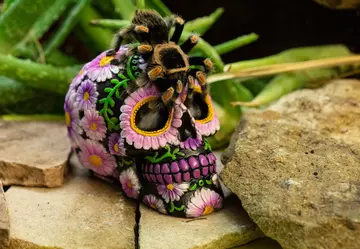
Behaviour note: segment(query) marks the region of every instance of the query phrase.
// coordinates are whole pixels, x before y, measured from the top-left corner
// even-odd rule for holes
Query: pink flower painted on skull
[[[166,214],[167,213],[163,202],[162,200],[158,198],[154,195],[150,194],[151,195],[145,195],[143,199],[143,202],[148,206],[164,214]]]
[[[105,176],[111,176],[116,168],[116,162],[114,157],[109,154],[101,144],[91,140],[85,140],[83,144],[80,147],[81,151],[79,155],[80,162],[86,167],[100,175]]]
[[[110,63],[115,57],[119,57],[120,56],[126,52],[128,48],[124,46],[120,48],[120,50],[113,56],[108,56],[106,55],[107,51],[104,52],[99,55],[93,60],[87,64],[85,66],[85,70],[86,69],[88,73],[88,77],[93,81],[102,82],[113,77],[113,74],[118,74],[121,68],[117,65],[113,65]]]
[[[157,188],[158,192],[167,203],[170,201],[176,201],[180,200],[180,197],[188,190],[189,186],[189,184],[188,183],[184,183],[180,184],[173,183],[173,184],[162,185],[158,185]]]
[[[203,188],[199,190],[197,190],[194,194],[194,195],[189,202],[186,209],[186,216],[189,217],[197,217],[210,214],[211,213],[217,209],[218,209],[222,208],[223,202],[223,198],[216,192],[207,188]]]
[[[129,168],[121,172],[119,179],[122,186],[122,188],[127,196],[130,198],[132,198],[137,199],[140,192],[140,190],[141,186],[138,178],[136,174],[132,168]]]
[[[101,140],[106,137],[105,136],[106,132],[106,128],[104,120],[102,116],[100,116],[96,110],[92,109],[93,110],[87,110],[84,112],[84,116],[80,122],[80,124],[85,131],[88,137],[92,139],[97,141]]]

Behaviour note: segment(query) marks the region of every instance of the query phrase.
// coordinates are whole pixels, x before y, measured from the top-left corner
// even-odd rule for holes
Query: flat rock
[[[86,169],[76,166],[71,168],[72,172],[63,186],[51,189],[41,188],[29,188],[13,186],[5,193],[11,219],[11,243],[10,248],[25,249],[55,248],[66,249],[128,249],[135,248],[135,240],[134,233],[136,204],[123,197],[118,186],[106,182],[91,176]]]
[[[241,208],[241,204],[236,197],[229,198],[225,201],[223,209],[212,214],[198,219],[185,219],[172,217],[160,214],[142,205],[140,209],[141,215],[139,226],[139,244],[141,249],[157,249],[166,248],[189,249],[223,249],[230,248],[247,243],[264,235],[253,222],[249,218],[245,211]]]
[[[220,176],[224,183],[228,187],[241,199],[244,209],[266,235],[278,241],[284,249],[320,249],[359,248],[360,240],[360,82],[352,80],[337,80],[322,88],[315,90],[300,90],[284,97],[275,104],[262,111],[256,110],[247,112],[242,121],[238,133],[232,138],[235,145],[231,145],[223,157],[225,167]]]
[[[70,145],[66,133],[66,128],[63,123],[51,122],[10,122],[0,121],[0,179],[4,185],[42,186],[51,187],[61,186],[64,181],[64,175],[66,172],[66,163],[70,150]]]
[[[10,226],[8,210],[6,201],[3,188],[1,182],[0,183],[0,249],[9,245],[9,234]]]

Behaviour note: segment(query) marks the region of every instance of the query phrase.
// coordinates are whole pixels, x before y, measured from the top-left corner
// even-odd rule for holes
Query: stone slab
[[[71,173],[62,187],[49,189],[45,188],[29,188],[12,186],[6,193],[11,221],[11,242],[12,248],[29,248],[33,249],[48,248],[75,249],[126,249],[135,248],[135,241],[134,234],[136,206],[134,202],[124,198],[118,186],[106,182],[90,175],[87,170],[77,165],[71,167]],[[77,163],[77,159],[71,158]]]
[[[9,233],[10,227],[9,216],[6,199],[5,198],[3,187],[1,183],[0,181],[0,249],[9,245]]]
[[[66,128],[63,123],[53,122],[14,122],[0,121],[0,179],[4,185],[44,186],[49,187],[54,187],[61,186],[64,181],[64,175],[66,172],[66,163],[70,150],[70,145],[66,133]]]
[[[139,226],[139,244],[141,249],[160,249],[165,248],[188,249],[223,249],[245,244],[264,235],[258,228],[249,218],[245,211],[241,208],[239,200],[234,196],[225,201],[223,209],[212,214],[198,219],[185,219],[172,217],[160,214],[142,205],[140,209],[141,215]]]

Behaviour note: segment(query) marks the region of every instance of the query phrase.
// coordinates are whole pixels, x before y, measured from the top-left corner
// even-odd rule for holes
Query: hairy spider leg
[[[189,64],[197,66],[195,65],[201,66],[205,68],[205,72],[208,73],[212,71],[213,69],[213,65],[212,61],[208,58],[202,57],[190,57],[189,60]]]
[[[183,52],[186,53],[190,52],[193,48],[198,42],[199,38],[197,35],[192,35],[180,46]]]
[[[138,53],[145,54],[149,53],[153,51],[153,47],[151,45],[144,43],[140,44],[137,48],[137,50],[140,52]]]
[[[181,17],[172,15],[173,16],[166,17],[165,20],[168,26],[168,29],[170,32],[170,28],[174,26],[175,26],[175,30],[170,40],[171,41],[177,44],[179,42],[181,35],[183,31],[185,22]]]
[[[160,78],[156,80],[156,85],[160,88],[158,89],[162,92],[161,99],[164,104],[170,108],[172,108],[175,102],[175,101],[179,96],[183,90],[183,84],[181,80],[175,79],[168,79]],[[163,89],[164,87],[170,85],[167,89]]]
[[[123,41],[128,39],[137,40],[140,42],[143,42],[148,40],[148,36],[149,30],[146,26],[142,25],[136,25],[132,24],[128,27],[123,29],[119,32],[117,32],[115,36],[115,40],[113,48],[107,52],[106,56],[113,56],[120,48]]]
[[[163,70],[161,66],[157,65],[147,72],[148,76],[151,81],[153,81],[157,80],[163,76]]]
[[[187,86],[188,86],[187,90],[187,94],[185,95],[187,95],[186,100],[187,102],[191,100],[193,97],[193,93],[195,85],[195,80],[193,76],[189,75],[188,74],[187,82]]]
[[[191,69],[189,74],[197,79],[198,82],[200,86],[202,91],[202,95],[205,96],[208,94],[208,89],[206,81],[206,77],[203,71],[198,69]]]

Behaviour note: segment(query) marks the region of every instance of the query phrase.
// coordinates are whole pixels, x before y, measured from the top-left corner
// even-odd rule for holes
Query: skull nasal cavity
[[[187,139],[191,137],[196,138],[196,131],[194,125],[188,112],[185,112],[182,117],[182,125],[179,129],[180,139],[181,141],[185,141]]]
[[[175,48],[165,48],[160,52],[161,60],[164,66],[168,69],[172,69],[185,67],[185,64],[184,59],[177,49]]]

